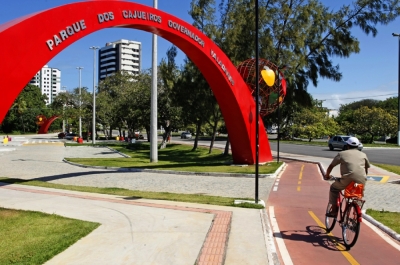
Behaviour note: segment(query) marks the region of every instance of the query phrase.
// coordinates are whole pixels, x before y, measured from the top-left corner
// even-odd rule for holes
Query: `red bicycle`
[[[342,229],[342,233],[344,245],[345,245],[347,250],[354,246],[358,238],[360,231],[360,227],[362,220],[362,212],[361,210],[366,200],[361,200],[362,196],[353,194],[350,191],[356,187],[361,188],[357,186],[361,185],[363,184],[356,184],[353,182],[348,185],[345,191],[341,191],[338,197],[337,204],[339,209],[337,217],[332,217],[326,216],[325,219],[326,230],[328,233],[333,230],[333,229],[337,220]],[[328,202],[326,213],[331,213],[332,204]],[[332,176],[331,179],[336,180],[337,178]],[[362,191],[363,186],[361,186]]]

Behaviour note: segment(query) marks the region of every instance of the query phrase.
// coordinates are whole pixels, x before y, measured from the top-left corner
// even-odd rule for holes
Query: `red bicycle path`
[[[267,201],[267,211],[273,206],[275,218],[270,222],[276,221],[279,228],[280,234],[274,231],[275,244],[278,238],[282,238],[293,264],[391,264],[400,264],[400,252],[365,224],[365,220],[361,223],[360,234],[355,246],[347,252],[343,245],[341,228],[337,222],[331,236],[326,233],[324,220],[330,183],[323,180],[317,164],[295,161],[286,161],[287,165],[285,170],[276,181],[277,191],[272,190]],[[281,254],[282,250],[276,243],[280,264],[285,264]],[[269,216],[272,220],[274,216]]]

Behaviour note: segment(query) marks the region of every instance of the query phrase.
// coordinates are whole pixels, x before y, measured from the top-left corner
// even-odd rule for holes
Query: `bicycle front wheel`
[[[326,232],[328,233],[333,230],[334,227],[336,222],[336,218],[325,216],[325,220]],[[332,204],[330,203],[328,203],[326,211],[326,215],[327,214],[331,212]]]
[[[342,233],[344,244],[347,248],[348,249],[354,246],[358,238],[358,237],[360,230],[359,215],[357,210],[357,206],[353,204],[352,204],[348,206],[346,211],[344,215],[344,220],[342,226]]]

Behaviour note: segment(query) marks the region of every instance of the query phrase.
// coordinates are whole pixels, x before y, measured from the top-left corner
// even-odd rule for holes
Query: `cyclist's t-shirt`
[[[349,177],[357,183],[365,184],[366,180],[366,175],[365,168],[369,168],[370,164],[366,154],[362,152],[357,149],[350,149],[338,153],[331,163],[331,165],[335,166],[340,164],[340,170],[342,177]]]

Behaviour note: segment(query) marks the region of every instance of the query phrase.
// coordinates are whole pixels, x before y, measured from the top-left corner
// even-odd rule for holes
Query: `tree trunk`
[[[218,122],[219,121],[215,120],[212,128],[213,130],[212,137],[209,149],[209,154],[211,154],[215,140],[217,131]]]
[[[166,127],[165,126],[165,131],[163,135],[163,139],[160,146],[160,149],[166,148],[169,138],[170,140],[171,132],[171,125],[170,125]]]
[[[23,129],[23,133],[25,134],[25,128],[23,120],[23,116],[22,115],[20,116]]]
[[[229,154],[230,144],[229,135],[228,135],[225,148],[224,152],[224,156],[230,155]]]
[[[194,145],[191,151],[196,151],[198,146],[198,140],[201,128],[201,123],[203,122],[199,121],[198,121],[196,125],[196,135],[194,143]]]
[[[146,133],[147,137],[147,142],[150,142],[150,126],[145,126]]]

